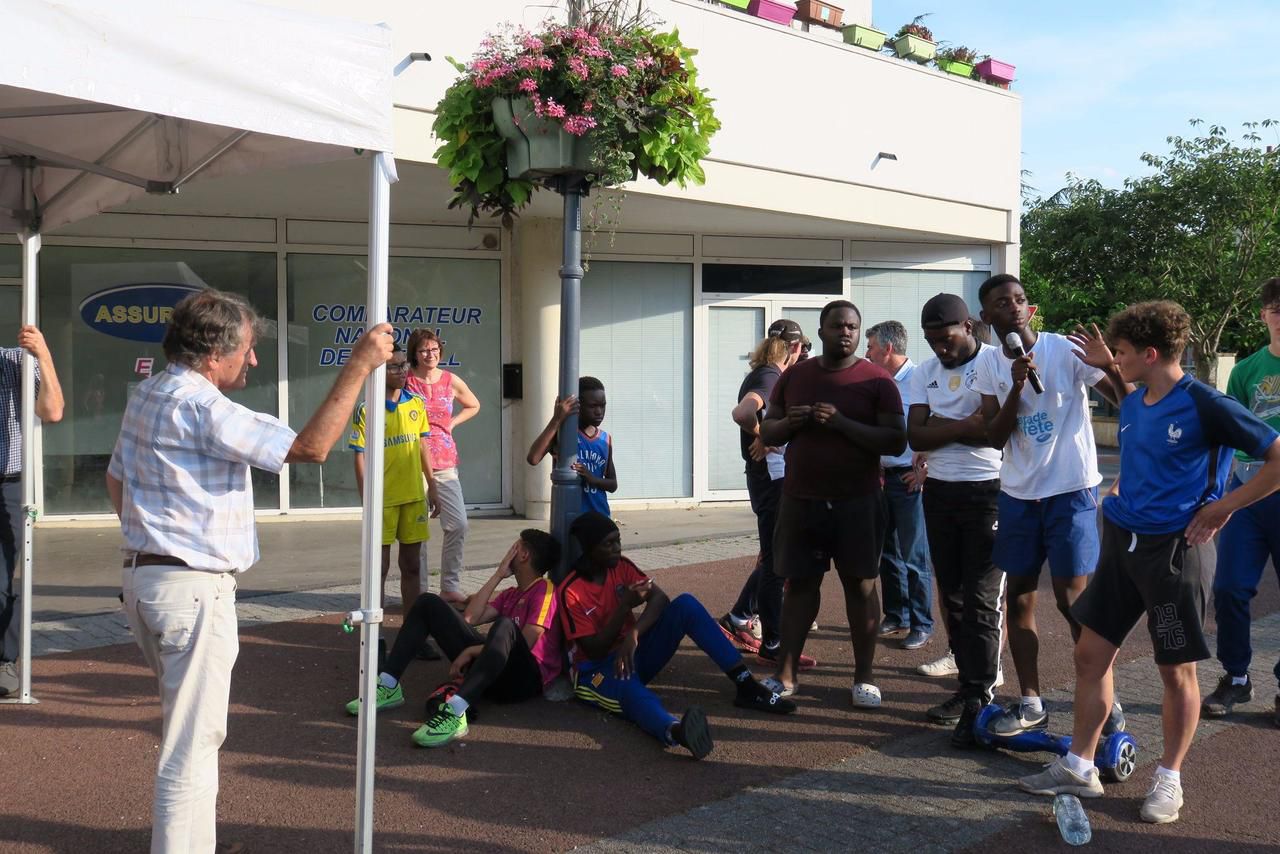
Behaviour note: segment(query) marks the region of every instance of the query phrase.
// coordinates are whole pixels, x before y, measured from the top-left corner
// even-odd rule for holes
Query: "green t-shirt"
[[[1227,393],[1236,399],[1257,417],[1274,429],[1280,430],[1280,358],[1272,354],[1268,348],[1263,348],[1240,362],[1233,368],[1228,381]],[[1253,459],[1247,454],[1237,450],[1236,458],[1245,461]]]

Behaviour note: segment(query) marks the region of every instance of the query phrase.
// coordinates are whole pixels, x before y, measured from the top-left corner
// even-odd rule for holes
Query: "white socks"
[[[1021,696],[1021,705],[1038,714],[1043,712],[1044,708],[1041,696]]]
[[[1247,674],[1244,676],[1231,676],[1231,685],[1236,686],[1244,685],[1248,683],[1248,676]]]
[[[378,680],[380,685],[385,688],[390,689],[395,688],[398,683],[396,679],[385,672],[380,672]]]
[[[458,694],[454,694],[445,702],[457,717],[462,717],[469,707],[469,703]]]
[[[1180,772],[1170,770],[1162,766],[1158,766],[1156,770],[1156,776],[1162,776],[1179,785],[1180,785]]]
[[[1084,759],[1072,752],[1068,752],[1063,758],[1063,764],[1071,771],[1079,777],[1088,777],[1094,768],[1094,762]]]

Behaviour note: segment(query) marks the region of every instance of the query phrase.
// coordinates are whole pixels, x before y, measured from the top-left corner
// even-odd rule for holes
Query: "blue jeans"
[[[887,619],[896,619],[901,626],[932,632],[932,591],[933,585],[921,492],[909,492],[900,477],[910,469],[903,467],[886,470],[884,490],[888,520],[880,564],[880,573],[884,614]]]
[[[659,698],[647,686],[670,661],[684,638],[688,637],[712,659],[721,670],[727,672],[742,662],[742,655],[724,635],[717,623],[695,597],[686,593],[678,596],[667,605],[657,622],[641,636],[634,657],[634,674],[628,679],[616,678],[614,668],[615,654],[596,660],[580,663],[573,671],[575,694],[579,699],[624,717],[635,723],[643,730],[666,744],[670,726],[678,719],[664,708]]]
[[[1280,578],[1280,493],[1274,493],[1265,499],[1234,513],[1219,535],[1217,569],[1213,585],[1214,606],[1217,625],[1217,656],[1227,674],[1234,676],[1247,675],[1252,656],[1250,637],[1250,602],[1255,595],[1269,556]],[[1242,484],[1233,476],[1229,489],[1234,490]],[[1280,683],[1280,660],[1273,672]]]

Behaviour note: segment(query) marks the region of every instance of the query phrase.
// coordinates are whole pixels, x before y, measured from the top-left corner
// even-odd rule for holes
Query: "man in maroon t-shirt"
[[[907,445],[900,395],[890,374],[857,356],[862,316],[856,306],[842,299],[826,304],[820,315],[821,356],[793,366],[776,382],[761,430],[762,441],[771,446],[787,445],[785,477],[774,542],[774,571],[789,580],[782,615],[782,650],[773,690],[786,695],[794,691],[800,655],[819,606],[821,583],[833,560],[843,586],[855,661],[853,704],[860,707],[880,706],[880,690],[870,681],[881,609],[875,587],[886,522],[880,483],[879,456],[900,454]]]

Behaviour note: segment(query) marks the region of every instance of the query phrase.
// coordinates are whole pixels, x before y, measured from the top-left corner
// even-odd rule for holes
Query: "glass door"
[[[710,306],[708,310],[708,393],[707,397],[708,475],[708,489],[713,499],[730,499],[745,497],[744,463],[741,456],[739,430],[729,414],[738,402],[737,393],[744,377],[750,369],[748,362],[750,352],[764,335],[767,323],[768,304],[739,304],[729,306]]]

